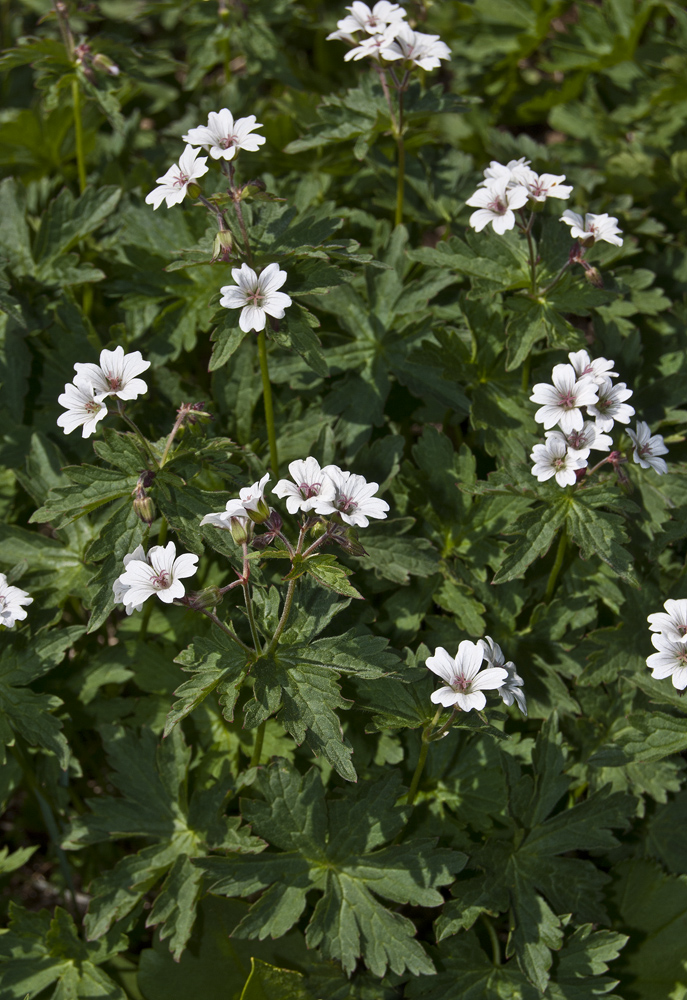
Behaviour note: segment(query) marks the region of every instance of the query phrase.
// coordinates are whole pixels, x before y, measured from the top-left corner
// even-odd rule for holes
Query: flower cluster
[[[68,434],[82,425],[82,435],[85,439],[95,432],[98,422],[106,416],[108,411],[104,399],[109,396],[114,396],[123,401],[135,399],[147,390],[147,383],[138,377],[150,367],[150,362],[143,360],[140,351],[124,354],[123,347],[119,346],[113,351],[101,350],[99,365],[92,363],[76,363],[74,382],[66,384],[64,393],[58,397],[58,403],[67,410],[57,418],[57,424]]]
[[[343,522],[355,527],[368,527],[370,517],[384,520],[390,505],[375,496],[379,487],[377,483],[367,483],[364,477],[345,471],[334,465],[320,466],[314,457],[291,462],[288,469],[293,480],[281,479],[271,491],[281,499],[286,498],[287,512],[294,514],[300,511],[321,516],[335,515]],[[263,523],[272,513],[264,498],[264,491],[270,476],[266,473],[260,481],[240,490],[239,498],[227,502],[225,511],[205,515],[200,523],[230,529],[238,523],[245,526],[249,520],[255,523]]]
[[[652,643],[657,651],[646,659],[647,666],[652,670],[652,676],[657,679],[671,677],[673,686],[680,692],[687,687],[687,599],[674,600],[668,599],[664,604],[665,611],[649,615],[647,619],[650,625]]]
[[[224,108],[217,112],[209,112],[208,125],[191,128],[182,138],[187,144],[178,162],[172,165],[164,175],[156,179],[158,186],[146,196],[145,203],[152,204],[155,211],[165,201],[168,208],[181,203],[186,195],[190,185],[194,185],[208,170],[207,157],[198,156],[203,148],[213,160],[231,161],[241,149],[254,152],[266,141],[263,136],[254,134],[254,130],[262,126],[253,115],[235,120],[229,109]]]
[[[414,31],[405,20],[406,12],[402,7],[387,0],[380,0],[371,8],[360,0],[356,1],[348,8],[349,14],[337,22],[337,30],[326,36],[328,40],[343,40],[354,46],[343,57],[347,61],[371,57],[376,61],[399,62],[404,70],[409,71],[416,67],[429,71],[439,67],[440,61],[450,59],[450,49],[438,36]]]
[[[27,613],[23,607],[33,603],[33,598],[26,592],[14,586],[9,585],[6,576],[0,572],[0,624],[7,628],[12,628],[17,621],[21,621],[27,618]]]
[[[530,161],[523,157],[503,164],[493,160],[484,171],[484,178],[478,185],[477,190],[465,203],[477,210],[470,216],[469,225],[479,233],[490,223],[497,234],[502,235],[508,230],[512,230],[516,224],[515,211],[523,209],[528,202],[532,208],[550,198],[568,200],[573,190],[572,186],[564,184],[566,175],[538,174],[530,167]],[[585,218],[567,209],[559,220],[571,226],[571,235],[587,247],[600,240],[619,246],[623,243],[616,219],[605,214],[599,215],[587,214]]]
[[[533,462],[532,472],[540,483],[554,477],[560,487],[573,485],[586,467],[591,450],[609,453],[614,441],[609,434],[616,421],[627,425],[636,410],[626,402],[634,393],[623,383],[613,383],[618,373],[612,370],[615,362],[602,358],[591,360],[586,350],[569,353],[570,363],[553,366],[552,384],[537,383],[529,400],[541,405],[535,414],[535,420],[544,425],[546,442],[535,445],[530,457]],[[634,445],[634,461],[644,468],[653,467],[659,474],[667,472],[667,464],[659,456],[667,453],[661,435],[652,436],[646,423],[638,421],[636,432],[628,431]],[[613,451],[605,461],[620,460],[620,454]]]
[[[510,707],[515,700],[523,714],[527,714],[526,699],[522,689],[523,681],[512,661],[507,662],[499,645],[488,635],[476,643],[464,639],[459,645],[456,656],[452,657],[443,647],[438,647],[433,655],[426,660],[426,666],[446,683],[431,694],[431,701],[435,704],[466,712],[475,709],[480,712],[486,704],[485,690],[497,690],[504,703]]]

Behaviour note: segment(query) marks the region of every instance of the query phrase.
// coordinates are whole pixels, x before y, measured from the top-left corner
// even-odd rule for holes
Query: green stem
[[[537,294],[536,289],[536,257],[531,232],[531,225],[528,225],[525,229],[525,234],[527,239],[529,252],[530,273],[531,287],[531,292],[533,296]]]
[[[501,947],[498,937],[491,921],[485,914],[481,914],[481,920],[486,929],[489,936],[492,948],[493,962],[494,966],[499,966],[502,964],[501,955]]]
[[[285,600],[284,606],[280,620],[267,650],[268,655],[273,652],[277,645],[280,636],[287,622],[293,599],[296,581],[292,579],[289,583]]]
[[[528,355],[525,360],[523,367],[522,378],[522,390],[526,392],[529,388],[530,375],[531,367],[531,355]]]
[[[256,732],[255,741],[251,757],[249,766],[254,767],[258,766],[262,752],[266,726],[266,720],[263,720],[259,725]]]
[[[134,432],[143,446],[148,457],[157,468],[158,464],[147,440],[133,420],[125,413],[124,404],[121,400],[117,400],[117,406],[119,415],[129,426]]]
[[[255,621],[249,582],[247,577],[250,571],[248,559],[248,547],[246,541],[243,544],[243,578],[241,584],[243,591],[252,638],[256,653],[260,653],[261,644]]]
[[[544,296],[556,286],[568,268],[570,267],[573,262],[569,259],[562,267],[552,281],[540,291],[539,295]]]
[[[207,617],[231,639],[253,658],[255,652],[247,645],[224,623],[212,612],[206,609],[196,608],[199,612]]]
[[[178,415],[166,442],[164,450],[160,462],[160,468],[162,468],[165,464],[172,444],[178,431],[180,428],[186,416],[186,412]]]
[[[545,595],[546,604],[550,602],[556,587],[557,579],[563,564],[567,542],[567,534],[564,527],[561,533],[558,545],[554,564],[551,570],[547,584]]]
[[[279,469],[275,422],[271,386],[269,375],[265,331],[261,329],[258,333],[258,350],[263,390],[263,399],[270,455],[270,463],[275,477],[279,476]]]
[[[413,776],[407,798],[407,805],[412,806],[418,791],[420,781],[424,768],[427,757],[429,747],[429,743],[424,738],[425,734],[423,733],[420,751],[417,764]]]
[[[75,77],[71,83],[71,88],[74,118],[76,151],[77,167],[80,191],[82,195],[87,185],[83,141],[83,134],[81,112],[81,99],[78,79]]]
[[[395,226],[401,225],[403,220],[405,173],[405,151],[403,135],[403,105],[404,93],[402,89],[399,92],[399,112],[397,138],[397,190],[396,199]]]
[[[138,636],[138,642],[145,642],[146,638],[150,619],[152,614],[153,606],[152,600],[145,604],[143,611]]]

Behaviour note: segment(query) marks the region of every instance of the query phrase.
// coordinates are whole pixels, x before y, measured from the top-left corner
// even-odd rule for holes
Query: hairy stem
[[[405,176],[405,150],[403,134],[403,115],[404,89],[399,89],[399,109],[398,126],[396,139],[397,143],[397,184],[395,218],[395,226],[401,225],[403,220]]]
[[[264,740],[266,725],[266,720],[263,720],[259,725],[255,737],[255,741],[251,757],[249,766],[254,767],[258,766],[260,761]]]
[[[175,422],[166,442],[162,457],[159,464],[161,469],[165,464],[172,444],[187,414],[185,411],[177,414]]]
[[[280,636],[287,622],[291,608],[296,584],[296,580],[291,580],[289,583],[282,613],[280,620],[267,650],[267,654],[272,653],[276,647]]]
[[[487,931],[492,947],[492,958],[494,966],[498,966],[502,964],[501,955],[501,948],[499,940],[492,922],[485,914],[481,914],[481,919],[483,924]]]
[[[228,231],[228,228],[224,214],[218,206],[214,205],[206,198],[202,194],[198,194],[198,199],[216,218],[218,226],[218,230],[221,232]]]
[[[412,778],[410,787],[407,798],[407,805],[412,806],[415,800],[426,761],[429,747],[429,743],[424,740],[424,732],[420,750],[416,767]]]
[[[566,271],[571,265],[573,261],[569,259],[561,268],[553,280],[538,293],[543,296],[553,289],[558,283]]]
[[[564,559],[567,542],[567,533],[564,527],[561,533],[556,553],[555,561],[550,573],[546,588],[545,597],[546,604],[550,602],[554,593],[557,581]]]
[[[261,329],[258,333],[257,343],[263,391],[263,399],[270,455],[270,462],[274,476],[279,477],[279,466],[272,394],[269,373],[265,332]]]
[[[260,638],[257,629],[253,610],[250,586],[248,580],[250,573],[250,567],[248,559],[248,550],[247,541],[242,544],[243,554],[243,576],[241,581],[252,638],[256,653],[260,652],[261,646]]]
[[[71,89],[74,119],[77,169],[80,193],[84,193],[87,183],[84,151],[82,122],[81,111],[81,99],[78,79],[75,77],[71,83]]]
[[[230,638],[234,642],[239,646],[247,653],[253,656],[254,651],[247,645],[224,623],[219,619],[217,615],[207,609],[196,608],[200,613],[206,616]]]
[[[148,457],[152,462],[154,466],[158,467],[158,463],[153,453],[147,440],[141,431],[135,423],[126,413],[124,402],[118,399],[117,404],[118,415],[130,426],[143,446]]]

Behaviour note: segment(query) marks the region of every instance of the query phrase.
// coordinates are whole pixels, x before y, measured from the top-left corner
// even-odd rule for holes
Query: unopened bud
[[[188,196],[193,199],[197,199],[201,193],[201,188],[197,183],[193,182],[188,184],[187,191]]]
[[[241,516],[234,516],[230,518],[230,528],[233,540],[236,544],[241,545],[250,541],[252,534],[252,526],[251,522],[248,518]]]
[[[340,534],[338,532],[333,534],[333,540],[337,542],[348,554],[355,556],[363,556],[367,554],[362,544],[360,543],[357,532],[354,528],[350,527],[345,531]]]
[[[255,507],[248,507],[244,505],[248,515],[253,523],[258,524],[263,524],[270,516],[271,510],[262,496],[259,500],[255,501]]]
[[[133,499],[133,508],[137,516],[146,524],[151,525],[155,519],[156,514],[154,504],[152,498],[142,493]]]
[[[97,53],[92,59],[92,65],[94,69],[105,72],[113,77],[117,77],[120,72],[119,66],[108,57],[101,53]]]
[[[188,605],[195,609],[208,609],[216,607],[222,600],[223,595],[218,587],[213,586],[197,592],[193,592],[188,595]]]
[[[590,265],[586,265],[585,270],[585,277],[587,281],[597,288],[603,288],[603,280],[601,274],[597,268]]]
[[[232,256],[233,242],[232,234],[228,231],[224,230],[217,233],[214,238],[212,262],[219,260],[226,261],[230,260]]]
[[[323,520],[319,520],[310,528],[310,533],[314,539],[321,537],[327,530],[327,524]]]

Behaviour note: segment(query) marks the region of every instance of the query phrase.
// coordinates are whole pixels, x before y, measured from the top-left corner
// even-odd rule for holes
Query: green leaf
[[[0,763],[6,764],[6,746],[14,742],[14,733],[20,734],[31,746],[41,746],[57,756],[61,769],[66,768],[69,760],[69,751],[66,739],[62,731],[62,722],[51,713],[64,703],[55,695],[34,692],[25,685],[42,677],[61,663],[67,651],[85,630],[79,625],[47,632],[32,640],[17,636],[10,641],[0,655]]]
[[[410,841],[396,846],[385,846],[404,826],[405,811],[395,806],[400,790],[398,774],[350,788],[344,798],[326,801],[318,773],[312,769],[304,778],[283,759],[258,774],[258,787],[265,800],[241,801],[244,818],[280,851],[237,864],[228,859],[212,858],[197,862],[212,881],[211,892],[232,897],[262,893],[234,933],[235,937],[261,938],[283,934],[298,920],[306,905],[306,894],[313,890],[321,892],[305,936],[309,947],[321,946],[324,956],[338,960],[350,975],[360,955],[373,973],[381,978],[388,967],[400,974],[406,969],[415,974],[434,972],[432,962],[414,938],[415,928],[409,919],[385,907],[377,897],[393,902],[434,907],[443,902],[438,888],[449,883],[465,862],[465,855],[436,847],[433,840]]]
[[[526,511],[519,516],[507,534],[518,535],[518,541],[511,543],[506,551],[506,557],[494,577],[492,583],[504,583],[518,578],[534,560],[546,554],[566,518],[566,505],[562,502],[545,507]]]
[[[219,325],[212,333],[210,338],[214,345],[208,369],[211,372],[218,370],[226,364],[242,343],[247,334],[236,325],[236,318],[233,314],[223,318]]]
[[[198,994],[205,1000],[224,1000],[239,996],[251,969],[253,960],[282,965],[308,964],[308,956],[302,936],[296,930],[276,941],[244,941],[232,935],[236,926],[246,914],[248,906],[242,901],[207,895],[198,903],[198,918],[187,948],[178,962],[174,960],[167,947],[155,937],[152,948],[144,949],[141,954],[138,975],[138,986],[146,1000],[186,1000]]]
[[[457,901],[447,905],[437,923],[438,940],[472,925],[481,912],[499,913],[513,907],[513,927],[508,944],[507,955],[516,954],[520,967],[534,985],[543,992],[549,982],[553,951],[560,949],[564,937],[559,914],[573,913],[579,920],[608,921],[603,905],[602,885],[609,880],[591,861],[570,856],[570,852],[610,849],[617,842],[610,828],[625,826],[633,810],[632,798],[605,790],[592,794],[585,800],[560,811],[560,801],[572,782],[564,772],[566,760],[555,714],[544,724],[534,747],[531,776],[508,753],[503,755],[507,778],[511,832],[510,838],[493,838],[472,854],[471,862],[482,872],[459,882],[451,890]]]
[[[7,1000],[23,1000],[27,995],[36,996],[54,985],[55,989],[48,995],[60,1000],[65,997],[82,998],[102,998],[106,1000],[126,1000],[125,994],[100,966],[127,947],[127,936],[116,933],[96,944],[82,942],[72,918],[66,911],[57,907],[53,917],[45,910],[35,913],[29,912],[10,902],[10,928],[0,936],[0,989]]]
[[[341,565],[333,554],[316,553],[308,559],[304,566],[305,571],[321,586],[347,597],[363,599],[361,594],[347,581],[352,571]]]
[[[436,572],[439,564],[439,558],[435,548],[428,539],[415,536],[409,537],[407,533],[415,523],[415,518],[393,518],[366,530],[364,536],[364,543],[366,555],[359,560],[363,569],[374,572],[378,578],[386,579],[399,584],[408,584],[411,576],[427,577]]]
[[[112,771],[109,780],[121,793],[121,797],[105,796],[86,801],[92,812],[76,818],[65,835],[64,848],[74,850],[93,843],[124,838],[143,838],[157,842],[137,853],[126,855],[109,871],[96,877],[91,887],[92,898],[84,925],[90,938],[101,938],[115,922],[124,918],[163,877],[167,876],[146,921],[148,926],[159,925],[161,939],[170,938],[169,947],[177,959],[182,954],[192,930],[201,886],[189,858],[204,854],[211,847],[230,851],[261,850],[264,845],[239,827],[239,820],[225,816],[224,801],[231,785],[225,769],[210,788],[195,787],[187,798],[188,773],[191,754],[178,727],[159,746],[153,732],[144,728],[139,739],[122,727],[104,726],[103,737]]]
[[[189,714],[213,691],[217,691],[223,716],[229,721],[233,721],[235,705],[241,685],[250,664],[244,651],[214,625],[210,637],[194,639],[194,643],[176,657],[175,662],[180,664],[184,671],[194,675],[174,692],[179,700],[173,704],[166,721],[164,735],[168,736],[174,727]]]
[[[312,1000],[311,994],[304,987],[304,976],[297,972],[278,968],[253,957],[251,957],[251,972],[240,996],[240,1000]]]

